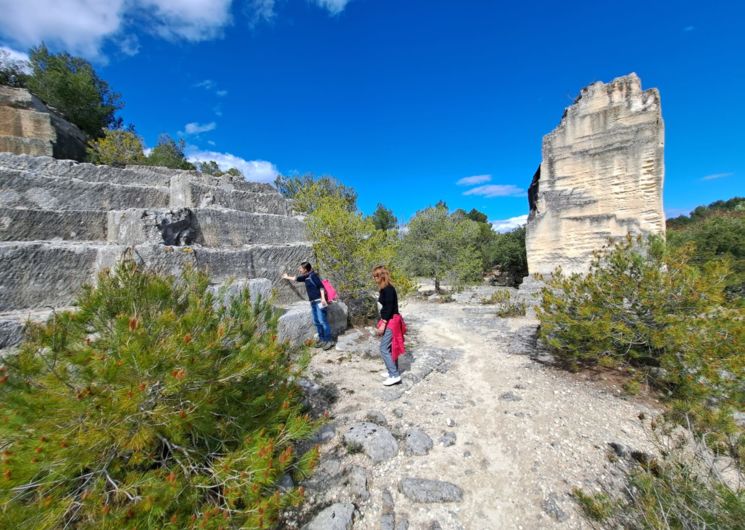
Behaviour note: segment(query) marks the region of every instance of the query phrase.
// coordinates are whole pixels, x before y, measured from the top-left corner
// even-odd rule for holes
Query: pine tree
[[[216,305],[205,274],[188,270],[178,277],[163,275],[126,263],[114,271],[101,274],[95,287],[85,287],[74,312],[60,312],[47,324],[33,327],[17,355],[5,358],[0,373],[0,528],[267,528],[275,525],[281,509],[302,501],[302,488],[280,491],[276,483],[288,472],[299,478],[309,473],[318,457],[316,448],[302,455],[295,454],[295,442],[308,437],[318,425],[303,413],[297,381],[304,364],[294,349],[276,339],[277,313],[263,300],[253,306],[246,290],[227,307]]]

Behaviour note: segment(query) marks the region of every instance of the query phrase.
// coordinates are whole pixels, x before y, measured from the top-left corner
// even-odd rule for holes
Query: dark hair
[[[300,264],[300,266],[307,272],[309,272],[312,268],[311,264],[309,262],[305,261]]]

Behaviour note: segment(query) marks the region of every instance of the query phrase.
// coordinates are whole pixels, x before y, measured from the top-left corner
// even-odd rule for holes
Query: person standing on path
[[[327,350],[334,346],[334,342],[328,320],[327,310],[328,306],[327,296],[320,277],[312,268],[311,264],[306,261],[301,263],[298,269],[299,276],[294,277],[287,274],[283,274],[283,279],[304,283],[306,288],[311,307],[312,318],[318,333],[318,340],[315,346]]]
[[[398,357],[404,353],[404,343],[405,325],[399,311],[397,293],[390,280],[390,273],[384,266],[378,266],[373,269],[373,277],[380,289],[378,302],[381,304],[380,317],[376,330],[377,335],[381,336],[380,353],[387,370],[386,378],[382,385],[389,386],[402,382],[398,366]]]

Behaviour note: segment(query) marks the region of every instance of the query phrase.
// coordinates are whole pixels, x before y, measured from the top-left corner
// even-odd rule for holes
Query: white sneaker
[[[389,373],[386,370],[385,372],[381,372],[379,375],[382,379],[386,379],[390,377]]]
[[[397,384],[401,382],[401,377],[399,376],[397,377],[388,377],[383,383],[384,386],[391,386]]]

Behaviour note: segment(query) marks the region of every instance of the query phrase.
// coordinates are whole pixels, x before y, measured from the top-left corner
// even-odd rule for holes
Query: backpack
[[[321,282],[326,293],[327,302],[332,302],[336,299],[337,295],[336,290],[328,280],[324,279]]]
[[[333,302],[337,298],[337,294],[335,289],[331,283],[327,279],[322,279],[319,288],[321,288],[325,291],[326,295],[326,301],[329,303]],[[316,277],[321,278],[317,274],[316,272]]]

